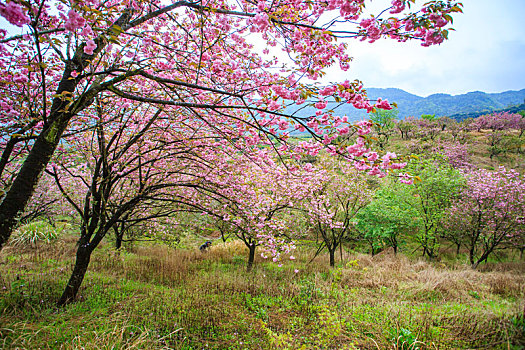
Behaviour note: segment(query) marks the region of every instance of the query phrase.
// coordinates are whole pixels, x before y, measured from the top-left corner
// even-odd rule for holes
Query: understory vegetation
[[[75,250],[75,237],[66,235],[53,244],[41,244],[37,248],[7,247],[0,254],[0,348],[78,349],[109,349],[128,348],[151,349],[454,349],[464,348],[519,349],[525,340],[525,320],[523,316],[525,266],[523,262],[487,263],[478,272],[467,265],[446,262],[432,263],[387,251],[375,256],[345,252],[335,268],[329,268],[328,255],[320,255],[311,263],[314,242],[301,242],[296,259],[280,268],[259,258],[253,271],[246,273],[247,248],[238,241],[218,243],[205,253],[156,245],[144,245],[118,252],[108,243],[95,252],[77,301],[57,309],[56,303],[69,276]]]

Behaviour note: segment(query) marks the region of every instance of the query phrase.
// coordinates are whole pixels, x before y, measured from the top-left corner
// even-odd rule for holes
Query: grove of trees
[[[74,300],[85,276],[93,251],[113,232],[117,248],[139,232],[177,224],[179,216],[202,217],[194,225],[220,224],[221,230],[239,238],[249,250],[248,271],[253,267],[257,246],[263,255],[279,263],[292,255],[295,240],[316,236],[320,249],[327,248],[333,267],[336,249],[348,241],[367,241],[373,253],[389,245],[396,251],[412,236],[425,257],[437,258],[440,243],[452,236],[457,247],[468,247],[470,263],[476,266],[499,247],[519,247],[523,226],[523,177],[514,171],[502,169],[487,173],[472,168],[462,142],[470,130],[491,129],[491,157],[501,155],[503,146],[518,153],[523,135],[523,120],[512,115],[460,123],[434,116],[395,121],[396,112],[386,100],[369,101],[361,82],[349,80],[322,85],[315,83],[334,65],[347,72],[350,61],[345,38],[372,42],[386,37],[397,41],[420,40],[423,46],[441,44],[448,36],[453,14],[461,12],[461,3],[433,0],[416,9],[416,0],[391,0],[377,17],[366,12],[364,0],[226,2],[222,1],[80,1],[63,3],[41,0],[0,2],[0,14],[13,26],[0,32],[0,148],[0,250],[18,226],[38,218],[73,221],[78,232],[76,260],[70,279],[60,299],[60,306]],[[431,140],[439,156],[404,157],[388,151],[396,129],[403,139]],[[353,124],[327,107],[329,99],[374,113],[372,118]],[[284,113],[289,105],[312,105],[317,112],[307,118]],[[401,153],[425,153],[423,142]],[[520,130],[511,143],[501,130]],[[454,220],[458,210],[470,213]],[[504,119],[509,122],[500,127],[494,124]],[[303,137],[292,137],[293,132],[302,133]]]

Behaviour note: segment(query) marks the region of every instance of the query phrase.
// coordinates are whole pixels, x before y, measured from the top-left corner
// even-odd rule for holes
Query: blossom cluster
[[[26,24],[30,24],[30,19],[28,15],[24,9],[18,4],[13,1],[11,1],[6,4],[0,2],[0,14],[10,23],[16,26],[21,27]]]

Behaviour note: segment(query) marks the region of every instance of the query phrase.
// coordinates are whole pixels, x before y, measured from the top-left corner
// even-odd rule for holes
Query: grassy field
[[[207,253],[154,246],[137,247],[129,252],[115,252],[108,244],[95,252],[77,302],[59,309],[55,305],[71,271],[75,249],[75,237],[66,237],[52,243],[31,248],[7,247],[0,252],[0,348],[56,349],[385,349],[521,349],[525,341],[525,320],[523,316],[525,280],[525,262],[485,264],[479,272],[465,266],[426,262],[386,253],[373,257],[367,255],[346,253],[335,269],[329,269],[327,256],[320,256],[310,264],[312,249],[300,248],[296,259],[279,268],[275,264],[257,259],[253,273],[246,273],[246,248],[239,242],[218,243]]]

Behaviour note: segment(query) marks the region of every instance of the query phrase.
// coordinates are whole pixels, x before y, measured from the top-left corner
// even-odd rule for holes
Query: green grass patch
[[[280,268],[270,263],[258,261],[252,274],[246,272],[245,251],[233,252],[229,259],[222,254],[191,252],[167,248],[151,247],[140,249],[133,253],[115,253],[107,246],[96,252],[76,302],[61,308],[55,306],[71,272],[72,257],[65,254],[74,242],[69,242],[61,251],[46,250],[36,255],[34,251],[9,248],[0,253],[0,348],[72,349],[77,348],[198,349],[338,349],[388,348],[405,349],[517,348],[524,341],[525,329],[522,313],[523,288],[525,277],[520,273],[450,269],[419,261],[413,262],[404,257],[355,255],[348,257],[333,270],[302,257]],[[308,256],[306,251],[297,256]]]

